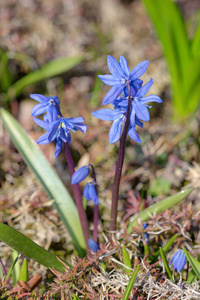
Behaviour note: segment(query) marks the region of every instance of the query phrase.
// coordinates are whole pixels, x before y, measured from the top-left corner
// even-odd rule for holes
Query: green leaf
[[[164,266],[170,280],[173,281],[172,273],[171,272],[167,261],[165,255],[164,250],[163,252],[162,248],[159,249],[162,260],[163,260]]]
[[[53,268],[61,272],[64,272],[64,265],[58,260],[56,256],[35,243],[27,237],[21,233],[10,227],[2,223],[0,223],[0,240],[1,240],[12,248],[21,253],[43,265],[48,268]],[[10,274],[8,274],[7,278],[9,278]],[[66,263],[69,267],[70,265]]]
[[[128,251],[126,249],[124,245],[122,247],[122,253],[124,265],[125,264],[128,268],[127,267],[126,269],[126,273],[128,274],[130,273],[132,268],[131,261],[129,257]],[[128,269],[129,267],[131,269],[129,269]]]
[[[197,279],[197,276],[193,269],[189,272],[187,280],[190,284],[194,283]],[[197,260],[200,262],[200,255],[199,253]]]
[[[25,282],[29,281],[28,280],[28,265],[26,257],[23,261],[20,271],[20,272],[19,276],[18,281],[21,280]]]
[[[3,270],[0,264],[0,280],[3,279],[4,273],[3,275]]]
[[[78,296],[74,295],[74,300],[80,300],[80,298]]]
[[[6,280],[10,278],[11,273],[13,272],[15,266],[18,262],[20,255],[18,255],[16,251],[12,250],[14,251],[11,252],[12,264],[10,268],[6,277]],[[13,276],[13,280],[14,286],[17,282],[18,276],[17,277],[16,272]],[[1,222],[0,225],[1,227]],[[6,226],[5,224],[4,226]],[[1,235],[1,231],[0,234]],[[1,240],[1,236],[0,237]]]
[[[137,226],[137,222],[139,219],[143,222],[148,220],[149,218],[150,220],[150,214],[152,215],[156,213],[158,214],[159,213],[174,206],[183,200],[192,192],[193,188],[189,188],[187,189],[182,191],[159,202],[152,205],[141,212],[140,212],[128,226],[128,233],[131,233],[132,229],[132,227]]]
[[[138,265],[135,270],[127,286],[124,294],[122,300],[128,300],[134,284],[138,273],[139,269],[140,266]]]
[[[31,85],[37,82],[42,81],[48,78],[56,76],[60,74],[69,70],[81,62],[85,58],[82,56],[77,56],[75,57],[66,57],[58,58],[49,62],[42,66],[37,70],[32,72],[20,79],[11,86],[8,91],[9,98],[11,99],[20,95],[20,94],[26,86]]]
[[[177,238],[178,236],[178,234],[174,234],[167,242],[162,248],[162,250],[165,254],[166,252],[169,248],[174,242]],[[155,252],[153,256],[155,261],[156,257],[157,258],[160,252],[160,250],[159,250]]]
[[[84,257],[86,248],[82,230],[78,213],[76,206],[73,200],[62,182],[58,176],[54,171],[44,156],[35,142],[31,139],[28,136],[16,120],[5,110],[1,108],[0,115],[3,121],[3,123],[10,136],[13,143],[21,155],[23,159],[27,165],[34,173],[40,182],[50,199],[54,199],[54,205],[57,210],[60,217],[67,229],[69,233],[80,256]]]
[[[200,54],[200,21],[196,30],[195,35],[192,42],[191,49],[191,50],[193,57],[199,56]]]
[[[186,257],[190,264],[193,270],[199,279],[200,279],[200,262],[196,259],[183,247],[184,248],[182,248],[186,256]]]
[[[20,272],[20,264],[19,259],[21,255],[17,254],[19,253],[13,249],[12,249],[11,253],[11,257],[13,264],[12,275],[13,283],[14,287],[18,281],[19,276]]]

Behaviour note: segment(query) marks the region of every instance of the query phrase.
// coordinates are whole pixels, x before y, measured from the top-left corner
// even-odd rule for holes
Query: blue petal
[[[59,106],[60,102],[59,98],[56,96],[52,96],[54,97],[47,97],[50,99],[48,100],[53,99],[55,103]]]
[[[133,106],[131,106],[130,121],[130,126],[134,128],[135,128],[136,116],[135,110],[134,110]]]
[[[134,128],[130,128],[128,132],[128,134],[132,139],[138,143],[141,143],[141,140],[139,136]]]
[[[82,117],[78,117],[76,118],[68,118],[68,122],[69,121],[72,123],[78,123],[85,122],[84,118]]]
[[[58,155],[62,149],[62,140],[59,138],[57,138],[56,142],[56,146],[54,154],[54,155],[56,159]]]
[[[47,117],[49,122],[52,122],[58,119],[58,113],[57,109],[55,105],[49,105],[47,111]]]
[[[140,103],[140,101],[136,100],[135,102],[135,99],[132,103],[133,106],[137,117],[143,121],[149,121],[150,119],[149,111],[148,110],[145,105]]]
[[[125,79],[125,75],[116,59],[113,57],[109,55],[107,57],[107,64],[110,71],[112,75],[120,79]]]
[[[128,77],[130,73],[130,70],[128,66],[127,61],[123,55],[121,55],[119,61],[119,65],[120,63],[121,68],[123,71],[126,77]]]
[[[83,191],[83,194],[84,196],[88,201],[91,200],[93,201],[95,205],[98,205],[99,203],[98,195],[97,194],[96,187],[95,187],[93,182],[88,182],[90,183],[87,183]]]
[[[90,168],[88,166],[84,166],[80,168],[72,175],[71,182],[72,184],[76,184],[82,181],[88,176],[90,172]]]
[[[51,142],[57,138],[59,131],[59,130],[58,126],[54,126],[56,127],[52,127],[48,132],[48,138],[50,142],[51,140]]]
[[[132,81],[137,79],[145,73],[149,64],[149,61],[145,61],[140,63],[131,71],[131,73],[129,75],[129,80],[131,80]]]
[[[84,133],[86,133],[87,129],[87,125],[80,123],[78,124],[74,124],[74,128],[77,130],[79,130]]]
[[[128,99],[118,98],[120,99],[117,98],[113,103],[113,105],[116,105],[120,107],[125,107],[125,109],[128,105]]]
[[[118,118],[118,119],[114,121],[109,132],[109,143],[111,144],[116,142],[120,139],[122,127],[124,120],[124,118]]]
[[[61,118],[61,122],[63,122],[63,123],[67,129],[73,129],[74,127],[73,123],[72,125],[71,122],[66,118]]]
[[[34,117],[33,119],[35,123],[39,125],[39,126],[43,128],[47,131],[49,127],[49,123],[42,120],[38,119]]]
[[[120,85],[116,85],[111,88],[106,95],[103,101],[103,105],[105,105],[113,102],[121,93],[125,85],[126,84],[118,84]]]
[[[143,104],[147,103],[152,102],[162,103],[163,102],[160,98],[159,96],[154,95],[150,95],[145,97],[144,97],[141,99],[140,100],[141,103]]]
[[[135,124],[140,127],[143,128],[143,124],[137,117],[136,115],[135,118]]]
[[[40,104],[36,104],[33,108],[31,112],[31,116],[37,116],[41,114],[42,114],[47,111],[49,105],[47,104],[49,103],[38,103]]]
[[[88,245],[91,250],[95,253],[97,253],[98,249],[99,251],[100,249],[98,245],[91,237],[88,241]]]
[[[30,94],[30,98],[31,98],[39,102],[48,102],[49,101],[48,97],[44,96],[45,95],[35,94]]]
[[[138,79],[137,79],[133,81],[132,80],[131,85],[136,91],[142,87],[143,81],[144,80]]]
[[[100,75],[96,76],[101,79],[100,80],[104,82],[106,85],[113,86],[117,84],[121,83],[121,79],[115,77],[112,75],[108,74],[106,75]]]
[[[49,139],[48,138],[48,132],[44,133],[39,139],[38,137],[37,143],[40,144],[46,144],[50,143]]]
[[[102,120],[111,121],[115,120],[120,117],[123,113],[121,110],[104,109],[103,109],[100,109],[100,110],[93,112],[92,113],[93,116],[97,118]]]
[[[151,78],[149,82],[144,85],[144,86],[139,89],[136,96],[138,97],[142,97],[148,92],[151,87],[153,83],[153,79]]]
[[[59,138],[65,143],[67,143],[68,139],[68,132],[65,132],[67,131],[63,129],[65,128],[60,127],[59,130],[59,137],[57,138]]]

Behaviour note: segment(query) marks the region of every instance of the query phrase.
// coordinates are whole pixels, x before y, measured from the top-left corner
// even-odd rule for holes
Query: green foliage
[[[122,300],[128,300],[129,298],[129,296],[131,292],[137,276],[139,269],[140,266],[138,265],[135,270],[127,286],[124,294]]]
[[[162,248],[160,248],[159,251],[160,251],[160,255],[163,261],[165,269],[170,280],[173,281],[172,273],[171,273],[168,263],[166,259],[165,254]]]
[[[188,276],[187,281],[191,284],[197,280],[198,278],[196,274],[192,268],[191,272],[189,272]],[[200,262],[200,255],[199,253],[197,260]]]
[[[60,272],[64,272],[64,265],[59,261],[55,255],[49,252],[35,243],[27,237],[14,229],[2,223],[0,223],[0,240],[1,240],[12,248],[21,253],[34,260],[48,268],[54,268]],[[18,260],[18,256],[13,263],[9,273],[8,272],[7,278],[9,278],[10,274],[12,271],[15,265]]]
[[[23,280],[21,281],[27,282],[28,280],[28,263],[26,257],[23,261],[22,265],[20,269],[20,272],[18,280]]]
[[[20,271],[20,264],[19,259],[21,255],[19,254],[18,253],[18,252],[13,249],[12,248],[11,254],[11,258],[13,267],[12,270],[10,269],[13,281],[13,285],[16,285],[17,282],[19,277]]]
[[[139,219],[143,222],[148,220],[149,219],[151,214],[157,213],[157,214],[170,208],[177,204],[183,200],[192,192],[193,188],[189,188],[187,189],[182,191],[159,202],[152,205],[139,213],[134,219],[128,226],[128,232],[131,233],[132,229],[133,226],[137,226],[137,222]]]
[[[129,257],[128,251],[126,249],[124,245],[123,245],[122,249],[123,261],[124,263],[128,268],[125,269],[127,274],[128,274],[132,271],[130,269],[132,268],[131,261]]]
[[[14,97],[15,97],[19,96],[25,87],[33,84],[37,82],[42,81],[48,78],[56,76],[63,73],[67,71],[73,67],[78,64],[83,60],[83,56],[78,56],[76,57],[68,57],[58,58],[49,62],[46,64],[40,67],[39,69],[28,74],[13,84],[8,90],[8,95],[10,99]]]
[[[5,110],[1,108],[0,115],[3,121],[3,123],[10,136],[13,143],[16,147],[27,165],[34,173],[39,180],[50,199],[54,199],[54,205],[57,210],[59,215],[61,219],[65,225],[68,231],[71,236],[75,246],[80,256],[85,256],[85,248],[86,248],[78,213],[76,206],[73,200],[62,182],[50,165],[34,141],[29,138],[28,136],[16,120]]]
[[[11,274],[12,274],[13,280],[13,282],[14,286],[17,282],[18,276],[19,274],[19,256],[17,252],[13,250],[11,256],[12,260],[12,264],[10,268],[6,277],[6,280],[9,279]],[[2,235],[0,231],[0,238],[1,240],[1,235]],[[0,229],[1,227],[1,222],[0,224]],[[5,226],[7,225],[2,224]],[[18,266],[16,266],[17,265],[18,263]],[[16,267],[15,269],[15,265]]]
[[[166,58],[172,81],[171,85],[173,96],[174,113],[177,120],[186,118],[197,109],[199,105],[200,85],[200,68],[198,67],[200,63],[200,22],[192,41],[187,38],[186,25],[182,15],[178,8],[177,4],[171,0],[159,1],[161,0],[142,0],[152,20],[159,39],[163,47],[164,54]]]
[[[193,270],[198,278],[199,280],[200,278],[200,262],[196,259],[183,247],[184,248],[182,248],[185,254],[187,259]]]

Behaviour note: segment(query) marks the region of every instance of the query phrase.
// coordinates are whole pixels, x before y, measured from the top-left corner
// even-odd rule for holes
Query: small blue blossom
[[[83,194],[85,198],[89,201],[90,200],[92,200],[95,205],[98,205],[99,203],[99,199],[98,197],[96,188],[94,182],[89,182],[89,184],[88,182],[84,188],[83,193]]]
[[[95,253],[97,253],[98,250],[100,250],[100,248],[96,242],[91,238],[88,240],[88,245],[91,250]]]
[[[36,123],[41,127],[45,129],[46,131],[37,141],[38,144],[47,144],[55,140],[56,145],[55,154],[54,152],[56,158],[61,151],[63,142],[69,144],[70,144],[71,140],[71,136],[69,131],[70,129],[73,133],[79,130],[85,133],[88,127],[84,124],[83,125],[84,119],[83,117],[71,118],[64,118],[61,114],[59,105],[60,101],[57,96],[50,97],[46,97],[42,95],[36,94],[29,95],[35,100],[40,102],[40,104],[35,105],[32,111],[32,116],[37,116],[46,112],[48,114],[44,115],[43,120],[33,118]]]
[[[147,244],[149,243],[149,235],[146,231],[144,234],[144,237]],[[143,229],[146,229],[148,226],[148,224],[144,223],[143,224]]]
[[[89,166],[84,166],[80,168],[72,175],[71,182],[72,184],[76,184],[82,181],[89,175],[90,171],[90,170]]]
[[[56,119],[57,116],[59,112],[58,112],[60,101],[58,97],[56,96],[51,97],[47,97],[43,95],[37,94],[30,94],[30,97],[35,100],[39,102],[41,102],[40,103],[34,106],[31,112],[31,115],[34,116],[38,116],[46,112],[47,112],[47,115],[49,122]]]
[[[180,250],[173,255],[170,261],[170,265],[171,263],[173,267],[178,273],[184,268],[186,261],[186,257],[184,252],[182,249]]]
[[[139,64],[130,72],[127,62],[123,55],[120,56],[119,62],[118,64],[117,60],[113,57],[109,55],[107,57],[107,61],[108,67],[112,75],[109,74],[105,75],[99,75],[98,77],[106,84],[112,87],[106,95],[103,101],[103,105],[105,105],[109,103],[112,103],[120,94],[124,92],[127,93],[127,88],[128,82],[130,85],[131,95],[134,96],[137,91],[142,85],[143,81],[138,78],[143,75],[146,71],[149,64],[149,61],[144,61]]]

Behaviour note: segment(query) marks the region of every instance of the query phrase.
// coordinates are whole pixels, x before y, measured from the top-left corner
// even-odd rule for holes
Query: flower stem
[[[85,241],[87,249],[88,247],[88,241],[90,237],[89,228],[86,213],[83,206],[82,202],[82,198],[81,191],[79,185],[80,184],[74,184],[72,185],[75,201],[78,211],[81,224]],[[74,165],[70,149],[68,144],[66,142],[65,144],[65,153],[69,171],[70,176],[71,178],[75,171],[74,169]]]
[[[95,205],[94,208],[94,217],[93,222],[94,226],[93,235],[93,239],[97,244],[98,236],[98,205]]]
[[[97,244],[98,236],[98,205],[95,205],[94,210],[94,215],[93,222],[94,226],[93,235],[93,239]],[[96,186],[96,190],[97,188],[97,183],[95,170],[92,164],[90,164],[90,165],[92,169],[94,181],[94,182]]]
[[[120,141],[118,159],[115,172],[113,187],[112,192],[111,216],[110,221],[110,225],[109,229],[110,233],[109,237],[111,241],[114,231],[116,231],[117,212],[118,202],[119,188],[122,170],[124,158],[126,142],[126,139],[128,131],[130,120],[131,96],[130,98],[130,83],[128,83],[128,105],[126,115],[125,123],[122,135]]]

